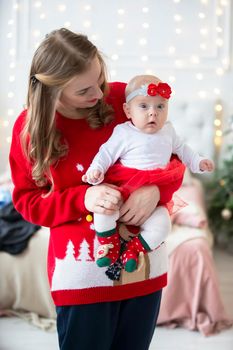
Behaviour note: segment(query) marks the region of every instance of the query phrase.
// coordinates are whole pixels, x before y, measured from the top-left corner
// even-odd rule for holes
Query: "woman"
[[[50,227],[50,240],[48,250],[48,274],[52,295],[57,311],[57,326],[60,349],[65,350],[83,349],[119,350],[129,348],[137,350],[148,349],[154,330],[158,314],[162,289],[166,284],[166,256],[164,244],[149,256],[150,273],[140,281],[122,284],[113,281],[95,264],[94,253],[97,245],[90,212],[111,214],[119,208],[121,215],[120,220],[129,225],[141,225],[151,214],[159,201],[165,203],[170,200],[173,192],[179,187],[183,173],[166,191],[166,184],[158,189],[156,186],[146,186],[134,191],[123,205],[120,191],[116,187],[106,184],[91,187],[83,183],[81,178],[101,144],[107,140],[116,125],[126,120],[123,109],[125,83],[106,83],[104,62],[97,48],[84,36],[63,28],[48,34],[36,51],[32,61],[29,81],[27,110],[23,111],[15,123],[10,154],[10,161],[14,185],[13,200],[15,206],[25,219],[39,225]]]

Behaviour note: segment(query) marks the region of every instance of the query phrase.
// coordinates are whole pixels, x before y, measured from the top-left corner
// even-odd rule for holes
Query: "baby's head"
[[[126,102],[123,106],[126,115],[137,128],[146,133],[154,133],[160,130],[164,125],[167,119],[168,109],[168,100],[171,94],[171,88],[167,83],[163,83],[160,79],[154,76],[150,75],[139,75],[131,79],[127,85],[125,90]]]

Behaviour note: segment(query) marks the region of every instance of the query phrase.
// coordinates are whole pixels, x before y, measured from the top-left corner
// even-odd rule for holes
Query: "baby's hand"
[[[210,172],[213,171],[215,166],[214,165],[213,161],[208,159],[203,159],[202,161],[201,159],[199,166],[201,171],[206,171]]]
[[[104,178],[104,173],[96,169],[95,170],[91,170],[86,173],[86,174],[82,176],[82,181],[94,185],[94,184],[98,184],[102,182]]]

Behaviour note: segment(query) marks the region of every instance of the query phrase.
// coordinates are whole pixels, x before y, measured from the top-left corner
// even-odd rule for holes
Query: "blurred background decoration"
[[[233,141],[228,147],[228,151],[226,157],[221,161],[216,170],[214,178],[207,184],[207,188],[208,194],[207,199],[209,222],[211,228],[215,238],[215,242],[222,247],[228,251],[233,255]],[[229,127],[224,134],[231,137],[231,140],[233,140],[233,116],[230,117],[229,123]]]
[[[169,259],[169,285],[163,292],[159,324],[183,327],[209,335],[230,327],[232,323],[227,316],[222,302],[214,267],[213,236],[216,242],[233,253],[233,117],[233,72],[233,0],[53,0],[0,0],[0,50],[1,54],[0,81],[0,210],[11,201],[12,182],[7,168],[12,126],[25,105],[30,64],[34,52],[47,33],[57,28],[65,27],[87,35],[103,53],[108,67],[110,81],[127,81],[136,74],[154,74],[171,85],[173,93],[169,103],[169,118],[174,124],[178,134],[198,152],[214,159],[216,164],[216,174],[203,174],[197,179],[187,172],[179,196],[189,204],[173,217],[172,230],[167,239]],[[18,257],[0,251],[0,308],[28,311],[34,315],[31,319],[38,324],[37,314],[51,320],[54,327],[55,310],[50,297],[46,270],[47,248],[49,236],[48,229],[43,227],[30,239],[29,248]],[[170,348],[171,331],[177,334],[176,343],[180,342],[180,348],[190,349],[197,344],[204,349],[224,348],[232,342],[232,331],[228,338],[208,338],[206,344],[192,332],[192,338],[179,331],[168,330],[156,339],[155,348]],[[218,258],[226,263],[221,265],[220,276],[225,291],[227,309],[232,312],[232,256],[223,252]],[[41,343],[30,333],[24,333],[18,328],[18,337],[11,337],[13,342],[21,339],[30,341],[30,334],[34,342],[33,347],[47,343],[49,350],[53,348],[43,337],[42,331],[38,336],[43,338]],[[0,335],[5,336],[6,348],[10,348],[8,334],[12,333],[11,326]],[[158,339],[168,340],[167,346],[159,346]],[[11,348],[21,348],[18,343]],[[208,208],[210,231],[206,208]]]
[[[1,153],[0,172],[5,171],[11,138],[12,125],[25,104],[29,67],[33,53],[46,34],[55,28],[66,27],[74,31],[85,33],[101,50],[105,55],[109,71],[109,80],[126,81],[134,75],[144,73],[157,75],[172,86],[174,93],[174,100],[185,101],[192,101],[197,105],[207,100],[220,101],[216,106],[219,112],[224,111],[221,119],[211,119],[216,129],[213,137],[216,150],[219,155],[222,151],[222,129],[233,109],[233,86],[232,55],[233,39],[232,32],[232,0],[147,0],[127,1],[81,0],[77,1],[65,0],[56,1],[22,0],[0,0],[0,30],[1,34],[0,47],[1,52],[0,81],[0,147]],[[188,127],[183,122],[183,127],[188,132]]]

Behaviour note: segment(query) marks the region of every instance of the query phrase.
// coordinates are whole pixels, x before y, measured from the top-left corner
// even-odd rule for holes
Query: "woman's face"
[[[103,93],[100,87],[103,82],[103,78],[101,66],[98,57],[95,57],[92,62],[89,69],[84,73],[80,74],[76,76],[70,80],[62,91],[59,100],[58,110],[60,106],[61,108],[69,110],[74,109],[78,109],[89,108],[95,106],[99,99],[103,98]]]

